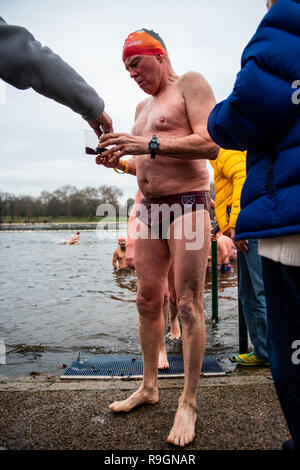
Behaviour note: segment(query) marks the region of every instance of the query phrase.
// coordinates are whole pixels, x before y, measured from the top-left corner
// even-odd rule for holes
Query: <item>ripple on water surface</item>
[[[1,311],[0,338],[4,340],[9,352],[4,373],[21,373],[29,367],[45,370],[54,370],[58,364],[74,360],[79,351],[101,354],[114,353],[135,355],[140,353],[138,330],[138,316],[135,302],[137,287],[137,280],[134,273],[116,273],[112,267],[112,255],[117,246],[118,232],[109,232],[101,235],[100,240],[94,232],[81,232],[81,246],[69,246],[64,243],[70,236],[70,232],[30,232],[8,233],[1,232],[0,237],[2,268],[0,307]],[[207,328],[207,351],[217,357],[231,356],[238,347],[237,288],[236,265],[230,273],[221,274],[219,278],[219,324],[211,322],[211,274],[207,274],[205,289],[205,313]],[[172,340],[168,333],[167,338],[167,345],[169,353],[181,353],[181,342]],[[32,352],[30,348],[39,345],[43,347],[39,352]],[[14,350],[15,345],[24,345],[25,350]]]

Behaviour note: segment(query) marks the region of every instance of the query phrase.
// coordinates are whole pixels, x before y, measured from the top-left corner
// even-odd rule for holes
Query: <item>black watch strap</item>
[[[154,159],[159,149],[160,143],[159,145],[159,141],[156,135],[153,135],[150,140],[148,144],[150,152],[150,158],[153,159]]]

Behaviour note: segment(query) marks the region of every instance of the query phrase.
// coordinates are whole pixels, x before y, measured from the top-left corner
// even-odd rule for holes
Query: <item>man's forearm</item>
[[[158,154],[163,156],[175,158],[188,160],[201,159],[208,159],[213,160],[217,158],[219,150],[219,147],[208,137],[203,137],[197,134],[193,134],[188,136],[177,138],[163,138],[159,139],[160,143]]]
[[[216,159],[219,151],[219,147],[212,140],[204,130],[203,135],[197,134],[193,134],[183,137],[175,138],[162,137],[158,136],[160,145],[156,155],[158,155],[185,160],[204,159],[208,159],[212,160]],[[103,135],[99,148],[112,147],[101,154],[103,158],[109,157],[112,162],[126,155],[131,155],[136,156],[150,154],[149,145],[149,137],[139,136],[123,133],[113,133]],[[130,163],[129,173],[134,175],[136,174],[134,161],[134,166]],[[125,164],[120,163],[120,169],[127,169]]]

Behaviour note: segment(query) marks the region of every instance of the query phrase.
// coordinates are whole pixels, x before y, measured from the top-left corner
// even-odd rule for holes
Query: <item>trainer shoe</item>
[[[236,362],[240,365],[249,366],[263,366],[268,365],[268,361],[265,359],[260,359],[255,356],[253,352],[249,352],[251,353],[243,354],[239,354],[235,356],[235,358]]]
[[[230,271],[232,267],[230,263],[225,263],[227,264],[222,264],[220,268],[220,272],[223,273]]]

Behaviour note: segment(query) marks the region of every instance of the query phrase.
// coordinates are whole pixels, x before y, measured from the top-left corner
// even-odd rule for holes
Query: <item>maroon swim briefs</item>
[[[150,228],[156,232],[159,236],[159,238],[167,238],[167,232],[169,227],[175,219],[191,212],[204,209],[209,211],[210,205],[210,195],[209,191],[204,190],[200,191],[197,191],[165,196],[164,197],[148,199],[141,199],[139,209],[137,212],[137,217]]]

